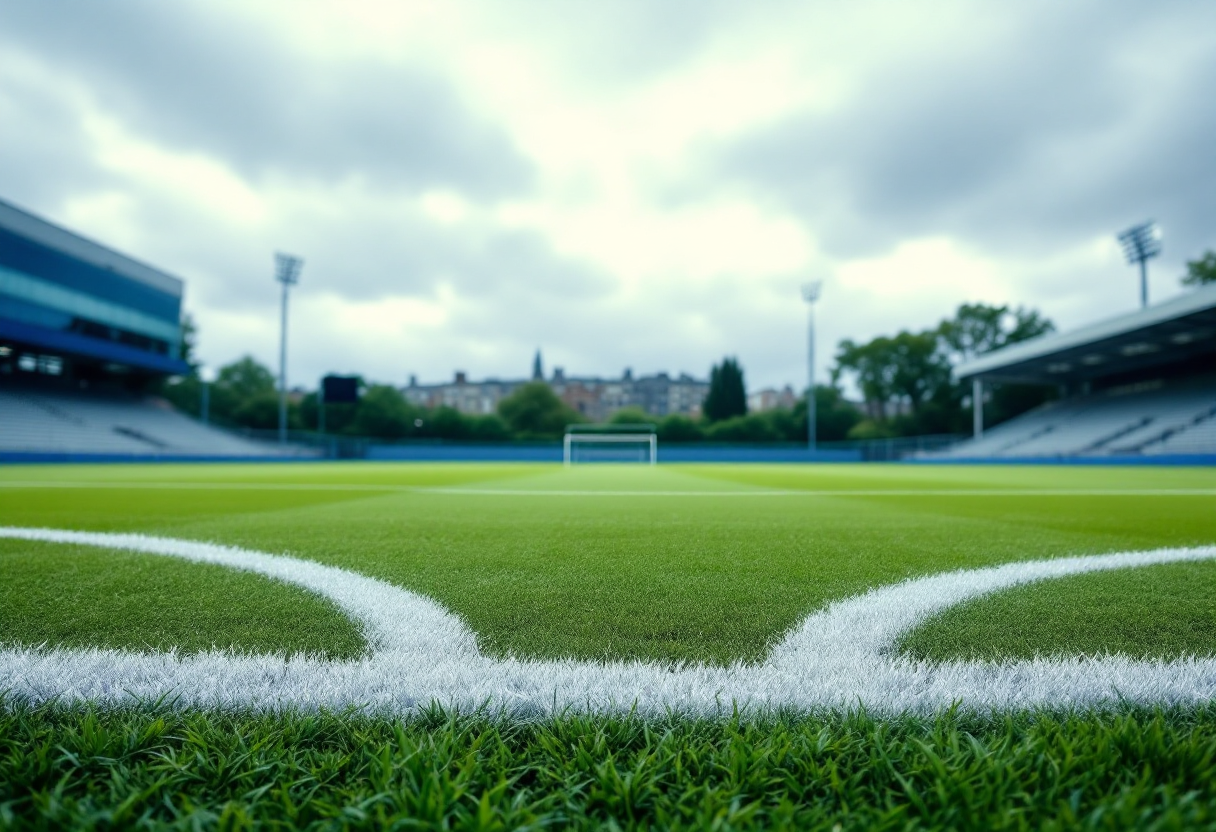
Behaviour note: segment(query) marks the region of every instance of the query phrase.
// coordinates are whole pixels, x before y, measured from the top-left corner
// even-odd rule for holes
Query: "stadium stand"
[[[1071,332],[1053,334],[998,350],[959,366],[957,377],[973,381],[974,398],[982,403],[974,437],[934,456],[941,458],[1036,458],[1216,456],[1216,286],[1206,286],[1155,306]],[[1059,388],[1061,398],[992,428],[982,429],[982,404],[985,385],[1004,382],[1051,385]]]
[[[192,420],[150,395],[163,379],[191,371],[180,355],[183,281],[0,201],[0,455],[53,457],[266,457],[299,452],[240,438]]]
[[[954,457],[989,456],[1046,456],[1125,455],[1175,453],[1216,453],[1216,377],[1174,385],[1162,384],[1155,389],[1116,389],[1050,403],[984,432],[982,437],[953,447],[944,454]]]
[[[275,445],[248,440],[200,423],[173,410],[164,401],[121,392],[87,393],[48,389],[0,387],[0,411],[3,415],[3,427],[0,431],[0,453],[40,453],[51,452],[73,455],[96,454],[134,456],[213,457],[263,457],[295,454]]]

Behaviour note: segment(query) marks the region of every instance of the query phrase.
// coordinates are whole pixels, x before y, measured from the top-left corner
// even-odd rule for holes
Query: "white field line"
[[[1216,496],[1216,489],[1049,489],[994,489],[990,490],[950,489],[839,489],[832,490],[762,489],[743,491],[700,491],[678,490],[651,491],[637,490],[522,490],[455,488],[418,489],[427,493],[487,496],[614,497],[779,497],[802,496],[828,497],[871,496],[941,496],[957,497],[990,496]]]
[[[114,489],[351,492],[406,493],[465,496],[542,497],[906,497],[918,496],[939,497],[1083,497],[1216,496],[1216,488],[1111,489],[768,489],[760,487],[750,490],[636,490],[506,489],[358,484],[270,483],[229,482],[83,481],[0,481],[0,488],[17,489]]]
[[[480,654],[474,633],[456,616],[431,599],[372,578],[305,560],[215,544],[146,536],[0,526],[0,537],[106,547],[223,565],[295,584],[330,599],[363,627],[372,654],[357,661],[331,661],[303,656],[247,655],[218,650],[187,656],[108,649],[74,649],[15,646],[0,649],[0,689],[27,701],[126,703],[169,697],[178,705],[263,710],[357,707],[378,713],[408,714],[432,702],[467,710],[486,705],[524,716],[566,711],[606,712],[637,708],[640,712],[710,714],[773,707],[801,709],[864,707],[875,713],[934,712],[957,703],[982,711],[1038,706],[1201,703],[1216,699],[1216,658],[1140,661],[1118,656],[995,662],[919,663],[895,654],[897,638],[945,608],[1007,587],[1086,572],[1216,559],[1216,545],[1022,562],[913,579],[830,604],[792,629],[761,664],[716,667],[629,662],[498,660]]]

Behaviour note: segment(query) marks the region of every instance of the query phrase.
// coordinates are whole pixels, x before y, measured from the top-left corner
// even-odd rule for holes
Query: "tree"
[[[422,432],[427,435],[449,440],[462,440],[470,438],[472,431],[472,426],[469,419],[455,408],[448,406],[439,406],[427,414],[421,417],[423,421]]]
[[[392,439],[405,437],[413,431],[415,420],[421,417],[420,411],[410,405],[395,387],[388,385],[369,385],[362,395],[356,409],[355,416],[349,428],[350,434]]]
[[[988,352],[1047,334],[1055,330],[1054,323],[1035,310],[1019,307],[1012,309],[1006,305],[962,304],[953,317],[939,324],[938,331],[954,363],[965,361]],[[986,422],[994,424],[1020,414],[1053,398],[1055,393],[1051,388],[1032,385],[999,384],[990,386],[990,398],[985,407]],[[971,404],[964,408],[963,404],[970,399],[970,391],[956,384],[952,398],[958,402],[941,401],[942,416],[934,432],[965,431],[971,419]]]
[[[954,361],[964,361],[1011,344],[1037,337],[1054,331],[1054,324],[1036,311],[1020,307],[1013,309],[1006,305],[994,306],[983,304],[961,304],[953,317],[941,322],[937,331]]]
[[[708,421],[715,422],[747,414],[747,403],[743,372],[736,359],[728,357],[711,369],[709,390],[703,404],[703,412]]]
[[[217,423],[256,428],[271,428],[277,426],[278,400],[274,375],[249,355],[220,368],[209,390],[209,419]],[[201,416],[202,384],[195,365],[189,375],[162,386],[162,393],[176,408],[194,417]],[[289,406],[289,422],[298,421],[297,409]],[[273,410],[273,420],[267,415]]]
[[[893,397],[890,363],[887,359],[889,350],[887,337],[878,337],[862,345],[850,339],[842,340],[837,348],[835,374],[851,373],[862,395],[868,415],[873,419],[886,420],[889,403]]]
[[[279,416],[279,397],[276,392],[258,394],[250,398],[239,400],[235,407],[228,415],[229,420],[240,426],[257,430],[271,430],[277,428]],[[289,407],[288,418],[289,427],[295,428],[298,420],[298,409]]]
[[[844,394],[836,384],[820,384],[815,387],[816,417],[816,439],[820,442],[840,441],[846,439],[851,429],[864,419],[864,415],[855,404],[845,399]],[[790,423],[784,432],[783,438],[792,442],[804,442],[808,439],[806,396],[802,395],[790,413]],[[774,411],[774,420],[778,419],[778,411]]]
[[[863,419],[849,430],[846,438],[850,440],[871,440],[897,437],[895,427],[885,422],[879,422],[872,419]]]
[[[1184,285],[1197,286],[1216,283],[1216,251],[1209,250],[1203,256],[1196,260],[1187,262],[1187,274],[1182,277],[1181,281]]]
[[[209,417],[218,424],[232,424],[256,428],[273,427],[277,425],[277,396],[274,378],[270,371],[249,355],[220,368],[209,392]],[[194,416],[200,413],[201,383],[196,374],[191,374],[180,383],[166,388],[166,395],[179,409]],[[273,422],[267,423],[265,414],[270,409],[266,402],[275,401]]]
[[[837,371],[853,373],[865,400],[869,417],[878,422],[886,421],[904,406],[916,415],[928,399],[938,393],[941,386],[950,383],[950,367],[948,361],[939,349],[938,337],[935,331],[916,333],[902,331],[894,337],[880,336],[862,345],[846,339],[838,346]]]
[[[780,439],[771,422],[764,414],[738,415],[712,423],[705,431],[706,439],[712,442],[758,443],[774,441]]]
[[[704,434],[699,424],[688,417],[678,414],[671,414],[660,422],[657,429],[657,437],[660,442],[694,442],[704,440]]]
[[[277,391],[275,378],[270,370],[250,356],[246,355],[234,362],[221,368],[217,375],[215,386],[222,389],[236,399],[241,400],[250,399],[262,394],[273,394]]]
[[[1006,346],[1054,331],[1053,323],[1034,310],[1004,305],[962,304],[951,318],[941,321],[936,328],[920,332],[902,331],[894,336],[880,336],[862,344],[846,339],[839,344],[834,375],[850,374],[865,399],[866,420],[853,422],[844,428],[851,439],[965,431],[970,423],[969,387],[953,380],[953,365]],[[989,416],[993,421],[1011,417],[1045,400],[1051,393],[1049,389],[1004,385],[993,388]]]
[[[179,358],[190,366],[190,371],[192,375],[198,372],[199,363],[195,361],[194,352],[197,340],[197,328],[192,315],[187,312],[183,312],[180,321],[180,339],[178,347]]]
[[[622,425],[637,424],[654,424],[655,418],[640,408],[636,407],[626,407],[616,412],[609,420],[610,424],[618,424]]]
[[[914,416],[920,415],[928,400],[938,397],[951,383],[951,367],[948,359],[939,348],[939,340],[936,332],[928,331],[917,333],[902,331],[890,341],[890,358],[893,368],[891,375],[893,392],[906,403]]]
[[[581,417],[562,402],[544,381],[527,383],[499,402],[498,411],[512,431],[522,438],[552,438],[561,436],[564,432],[566,425],[581,421]]]
[[[178,346],[178,357],[190,367],[185,375],[166,379],[158,385],[158,392],[177,409],[193,416],[201,416],[202,392],[201,380],[199,376],[199,364],[194,358],[194,350],[197,339],[197,329],[192,316],[188,313],[183,312],[180,321],[180,338]]]
[[[251,356],[247,355],[219,369],[210,391],[210,411],[212,419],[221,424],[227,423],[258,429],[268,429],[277,426],[277,400],[275,378],[269,369],[259,363]],[[271,420],[267,415],[272,409],[275,414]]]
[[[188,375],[168,378],[160,384],[159,393],[176,409],[193,417],[201,417],[202,395],[202,384],[197,374],[192,373]]]
[[[495,414],[488,414],[481,416],[468,417],[471,438],[477,441],[490,442],[499,442],[509,440],[511,437],[509,429],[501,417]]]

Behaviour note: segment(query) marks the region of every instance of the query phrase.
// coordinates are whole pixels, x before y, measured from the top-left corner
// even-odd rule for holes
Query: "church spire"
[[[533,364],[532,379],[535,380],[543,380],[544,376],[543,371],[542,358],[540,349],[538,348],[535,355]]]

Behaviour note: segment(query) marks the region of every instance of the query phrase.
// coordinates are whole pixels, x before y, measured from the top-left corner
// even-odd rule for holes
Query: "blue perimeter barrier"
[[[561,463],[562,447],[551,445],[458,445],[451,444],[369,445],[364,448],[364,455],[347,459],[431,462],[528,462]],[[852,463],[865,461],[861,450],[822,450],[811,453],[807,449],[715,446],[668,446],[659,448],[659,463]],[[1088,457],[1044,457],[908,458],[890,461],[895,464],[930,465],[1057,465],[1082,466],[1216,466],[1216,454],[1176,454],[1172,455]],[[0,464],[51,463],[290,463],[325,461],[320,456],[221,456],[63,453],[65,452],[0,452]]]

